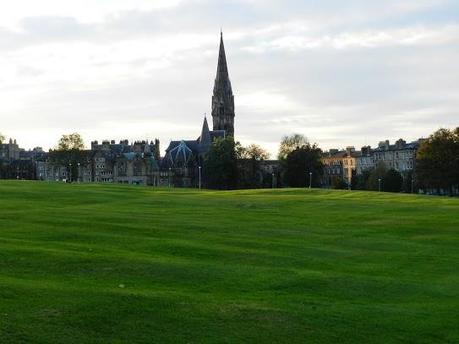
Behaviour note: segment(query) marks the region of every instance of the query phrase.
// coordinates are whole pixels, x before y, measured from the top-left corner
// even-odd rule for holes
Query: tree
[[[204,181],[207,187],[217,189],[234,189],[237,184],[238,175],[237,164],[236,145],[232,137],[227,137],[225,138],[219,138],[214,141],[205,157],[204,162],[203,171]]]
[[[283,137],[279,147],[278,158],[279,160],[284,161],[286,160],[288,155],[295,150],[300,148],[309,144],[308,140],[307,139],[304,135],[298,134],[294,134],[292,135]]]
[[[348,185],[346,183],[341,177],[337,176],[333,176],[331,179],[331,185],[332,189],[346,189]]]
[[[366,188],[368,190],[379,191],[381,185],[381,191],[385,190],[384,189],[385,180],[384,179],[388,170],[384,162],[380,161],[379,161],[376,166],[373,170],[371,170],[367,183]]]
[[[6,139],[4,135],[3,136],[1,132],[0,134],[0,144],[2,144],[5,139]]]
[[[248,147],[243,147],[238,143],[236,144],[237,148],[237,154],[239,159],[252,159],[258,161],[266,160],[269,159],[270,155],[267,151],[258,145],[254,144],[249,145]]]
[[[323,172],[323,165],[321,161],[322,150],[315,144],[306,143],[302,146],[290,152],[285,159],[285,179],[288,186],[293,187],[309,186],[311,177],[312,186],[318,186]]]
[[[57,148],[58,151],[63,151],[80,150],[84,149],[84,143],[82,138],[81,138],[80,134],[76,133],[72,133],[72,134],[62,136],[58,143]]]
[[[76,180],[80,177],[78,175],[80,168],[79,170],[78,164],[82,164],[86,162],[87,158],[85,150],[83,151],[84,147],[84,143],[81,137],[78,133],[74,133],[67,135],[63,135],[59,141],[56,150],[50,150],[49,157],[51,163],[58,165],[65,166],[68,170],[70,181]]]
[[[261,161],[265,160],[269,158],[269,153],[258,145],[252,144],[247,147],[243,147],[238,143],[236,143],[236,150],[238,162],[238,188],[258,188],[262,187],[264,178],[262,169],[261,168]]]
[[[397,171],[394,169],[389,169],[386,173],[383,179],[384,181],[384,186],[383,190],[386,192],[399,192],[402,190],[403,178],[401,174]]]
[[[367,190],[368,186],[368,181],[373,170],[371,169],[365,169],[367,170],[363,170],[361,174],[356,174],[353,170],[352,183],[351,188],[354,190]]]
[[[442,189],[453,193],[453,188],[459,186],[459,126],[455,129],[440,129],[431,135],[428,139],[421,143],[416,155],[416,175],[418,183],[423,187],[427,189],[436,189],[438,193]]]
[[[416,191],[416,183],[415,183],[413,171],[409,171],[404,174],[404,176],[402,186],[402,191],[406,193],[415,193]]]

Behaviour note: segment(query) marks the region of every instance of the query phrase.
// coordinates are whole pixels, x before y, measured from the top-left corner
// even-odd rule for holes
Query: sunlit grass
[[[27,182],[0,182],[0,343],[121,343],[284,342],[293,343],[316,342],[364,343],[411,342],[459,342],[459,199],[380,193],[296,189],[233,191],[227,192],[159,189],[113,185],[54,184]]]

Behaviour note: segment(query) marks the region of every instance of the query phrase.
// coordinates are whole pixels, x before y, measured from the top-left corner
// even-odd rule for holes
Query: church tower
[[[213,130],[225,130],[225,136],[234,136],[234,119],[235,115],[234,106],[234,98],[228,72],[226,57],[223,40],[223,34],[221,33],[220,45],[218,63],[216,76],[212,100],[212,108]]]

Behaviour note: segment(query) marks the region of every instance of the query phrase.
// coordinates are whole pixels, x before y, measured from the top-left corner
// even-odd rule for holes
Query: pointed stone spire
[[[212,143],[211,140],[210,132],[206,116],[205,115],[201,133],[200,140],[199,140],[201,145],[207,146],[211,144]]]
[[[231,82],[230,82],[222,32],[221,32],[219,53],[217,70],[212,100],[213,130],[225,130],[227,136],[234,136],[234,119],[235,115],[234,110],[234,98],[232,90]]]
[[[219,89],[222,91],[228,91],[232,92],[231,88],[231,84],[229,78],[227,63],[226,56],[223,39],[223,34],[221,31],[220,44],[219,53],[216,78],[215,88]]]

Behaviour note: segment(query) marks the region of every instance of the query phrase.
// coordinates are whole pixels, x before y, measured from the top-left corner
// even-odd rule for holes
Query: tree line
[[[282,138],[279,149],[278,158],[280,170],[276,174],[276,186],[271,181],[274,176],[266,175],[261,167],[261,162],[269,157],[268,153],[259,146],[252,145],[245,149],[231,137],[216,140],[212,145],[205,159],[205,167],[207,175],[207,187],[221,189],[271,187],[324,187],[324,166],[321,160],[323,153],[316,143],[310,143],[304,135],[294,134]],[[443,194],[459,194],[459,127],[453,129],[440,129],[421,142],[417,152],[414,164],[414,169],[402,175],[399,171],[388,167],[382,162],[377,163],[375,167],[364,171],[360,175],[353,174],[350,186],[341,178],[334,179],[331,184],[332,188],[341,189],[368,190],[390,192],[401,192],[412,193],[421,190],[428,193]],[[241,164],[241,159],[246,164]]]
[[[220,189],[283,187],[324,187],[324,166],[321,159],[324,153],[316,143],[310,143],[304,135],[294,134],[282,138],[279,148],[277,170],[268,173],[263,167],[263,162],[269,159],[269,153],[260,146],[253,144],[245,147],[231,137],[219,138],[214,141],[205,157],[203,165],[203,181],[206,188]],[[329,186],[338,189],[371,190],[393,192],[417,192],[421,190],[431,193],[459,194],[459,127],[452,129],[440,129],[421,142],[416,154],[415,169],[403,175],[380,161],[374,168],[364,171],[358,175],[353,174],[350,186],[341,178],[334,178]],[[49,157],[51,161],[76,169],[78,161],[82,161],[83,140],[77,132],[69,135],[63,135],[54,149],[50,150]],[[0,160],[0,177],[15,178],[29,175],[28,171],[32,169],[26,162],[6,163]],[[0,132],[0,145],[6,139]]]
[[[262,167],[263,161],[269,159],[269,152],[257,145],[252,144],[247,147],[242,146],[231,137],[215,139],[204,159],[204,182],[206,187],[217,189],[254,188],[279,187],[285,186],[294,187],[301,187],[306,186],[317,187],[321,186],[321,179],[323,172],[323,165],[321,161],[322,150],[315,144],[311,144],[303,135],[296,134],[282,138],[278,158],[280,168],[272,172],[268,172]]]

